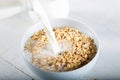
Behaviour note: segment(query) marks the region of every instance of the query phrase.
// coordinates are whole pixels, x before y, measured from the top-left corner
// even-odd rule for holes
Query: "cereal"
[[[97,49],[93,39],[85,35],[78,30],[74,28],[66,27],[61,27],[59,28],[54,28],[53,31],[55,35],[56,39],[58,42],[59,44],[59,42],[69,40],[71,45],[72,45],[72,49],[69,51],[65,51],[57,56],[55,57],[51,57],[47,55],[46,54],[44,58],[43,58],[40,56],[41,52],[40,53],[40,48],[45,49],[47,44],[48,44],[48,40],[45,33],[44,29],[43,29],[39,31],[34,33],[32,37],[31,35],[31,38],[29,38],[24,47],[24,50],[30,54],[32,56],[31,63],[35,66],[42,69],[49,71],[53,71],[58,72],[74,70],[81,67],[82,66],[83,66],[92,60],[95,55],[97,51]]]

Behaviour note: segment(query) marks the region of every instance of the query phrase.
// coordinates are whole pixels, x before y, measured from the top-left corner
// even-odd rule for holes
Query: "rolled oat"
[[[48,44],[48,40],[45,33],[45,30],[43,29],[39,31],[34,33],[28,40],[25,45],[24,50],[30,54],[32,56],[31,63],[32,64],[37,67],[45,70],[58,72],[59,71],[68,71],[76,69],[81,67],[82,66],[83,66],[92,60],[95,55],[97,51],[97,49],[93,39],[92,38],[87,36],[82,33],[77,29],[68,27],[62,27],[58,28],[54,28],[53,31],[58,42],[59,43],[63,41],[70,41],[68,42],[72,45],[72,49],[69,51],[65,51],[57,56],[58,57],[51,57],[47,55],[46,54],[44,58],[42,57],[41,56],[40,48],[43,49],[45,49],[47,44]]]

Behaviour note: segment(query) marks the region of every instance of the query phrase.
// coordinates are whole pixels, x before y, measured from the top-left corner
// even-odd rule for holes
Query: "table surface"
[[[87,74],[86,75],[84,79],[113,79],[117,78],[116,79],[120,78],[120,33],[120,4],[119,6],[120,1],[118,0],[70,0],[70,12],[69,17],[71,17],[77,19],[86,23],[96,32],[100,40],[100,44],[101,46],[99,59],[98,59],[96,64],[91,71]],[[4,19],[0,20],[0,38],[1,36],[0,45],[0,80],[19,80],[17,79],[24,80],[32,80],[33,78],[37,80],[40,79],[32,73],[25,64],[22,56],[22,52],[20,46],[22,37],[27,29],[34,24],[28,15],[27,12],[23,12],[23,13],[18,14],[9,18]]]

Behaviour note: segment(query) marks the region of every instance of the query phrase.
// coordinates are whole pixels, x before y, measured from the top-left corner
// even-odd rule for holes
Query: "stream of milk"
[[[42,21],[45,26],[45,29],[48,40],[51,47],[52,51],[54,54],[55,55],[59,54],[60,53],[60,49],[57,42],[55,38],[55,36],[53,32],[53,30],[47,15],[41,5],[39,1],[40,0],[31,0],[32,7],[34,12],[37,16],[36,16],[38,20],[39,18],[39,21]]]

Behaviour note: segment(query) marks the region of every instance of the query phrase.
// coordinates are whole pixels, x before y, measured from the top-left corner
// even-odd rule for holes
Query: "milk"
[[[45,58],[49,56],[50,57],[55,57],[59,55],[60,54],[64,53],[66,51],[71,51],[72,47],[72,45],[71,45],[69,40],[65,40],[67,41],[63,41],[58,44],[59,48],[59,52],[55,54],[54,55],[52,50],[51,52],[52,48],[50,44],[46,46],[48,47],[46,48],[45,49],[41,47],[39,48],[40,54],[39,58],[40,57],[41,58]]]
[[[36,15],[38,17],[39,21],[42,21],[45,26],[45,29],[48,40],[51,47],[51,49],[55,56],[56,55],[60,53],[60,49],[57,42],[55,38],[55,36],[53,32],[52,27],[47,16],[47,15],[41,5],[39,1],[40,0],[33,0],[35,1],[31,0],[31,4],[33,8],[33,11]]]

